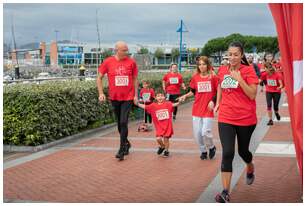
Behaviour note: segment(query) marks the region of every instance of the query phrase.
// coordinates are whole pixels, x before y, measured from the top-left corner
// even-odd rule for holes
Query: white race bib
[[[115,76],[115,86],[128,86],[129,84],[129,80],[128,76]]]
[[[203,82],[198,82],[198,91],[199,93],[204,92],[211,92],[212,90],[211,85],[211,81],[205,81]]]
[[[230,88],[238,88],[238,81],[230,77],[232,76],[229,75],[224,75],[224,78],[221,84],[221,88],[225,89]]]
[[[173,78],[169,78],[170,84],[178,84],[179,82],[178,78],[176,77],[171,77]]]
[[[149,102],[150,100],[151,95],[150,97],[151,94],[150,93],[143,93],[142,96],[143,101],[145,102]]]
[[[156,116],[159,121],[162,120],[169,119],[169,113],[167,109],[164,109],[156,111]]]
[[[276,80],[272,79],[267,79],[267,85],[270,86],[277,86],[277,84]]]

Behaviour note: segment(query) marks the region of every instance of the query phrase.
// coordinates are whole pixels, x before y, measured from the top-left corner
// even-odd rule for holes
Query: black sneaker
[[[278,121],[280,121],[281,117],[279,114],[280,113],[275,113],[275,115]]]
[[[124,160],[124,153],[123,149],[120,148],[115,157],[119,159],[119,161],[120,161]]]
[[[212,159],[214,158],[216,151],[216,147],[214,146],[213,148],[209,149],[209,158]]]
[[[221,194],[220,193],[216,195],[215,200],[216,202],[221,203],[226,203],[230,202],[230,196],[226,190],[223,190]]]
[[[165,148],[159,147],[157,153],[159,155],[163,153],[161,152],[163,152]]]
[[[124,153],[124,155],[128,155],[129,154],[129,150],[131,147],[131,145],[129,141],[128,140],[125,146]]]
[[[253,169],[249,171],[247,171],[246,176],[246,183],[247,185],[251,185],[254,181],[255,177],[254,172],[254,167],[253,165]]]
[[[270,119],[268,123],[266,124],[270,126],[271,125],[273,125],[273,120]]]
[[[200,158],[202,160],[208,159],[207,158],[207,152],[202,152]]]
[[[165,157],[169,157],[169,151],[164,151],[163,157],[164,156]]]

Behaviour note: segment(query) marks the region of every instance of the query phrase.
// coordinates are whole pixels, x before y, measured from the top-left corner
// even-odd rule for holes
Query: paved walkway
[[[217,130],[217,121],[213,127],[214,141],[217,147],[216,159],[201,161],[199,150],[192,136],[191,103],[179,106],[178,118],[174,125],[174,136],[171,140],[169,159],[156,155],[157,147],[154,136],[154,131],[145,133],[137,133],[137,123],[131,123],[129,129],[129,138],[132,144],[130,155],[126,156],[124,161],[118,162],[114,156],[119,145],[119,138],[116,128],[108,129],[101,133],[89,136],[88,138],[68,143],[26,156],[8,159],[4,163],[4,202],[147,202],[214,202],[214,195],[221,190],[220,175],[221,147]],[[234,172],[232,184],[232,202],[302,202],[302,188],[296,162],[289,121],[288,107],[281,106],[280,113],[283,118],[272,127],[266,126],[267,119],[265,109],[265,100],[264,93],[259,93],[257,98],[258,124],[253,136],[250,148],[255,153],[256,179],[253,185],[249,186],[245,184],[245,165],[237,154],[234,163]]]

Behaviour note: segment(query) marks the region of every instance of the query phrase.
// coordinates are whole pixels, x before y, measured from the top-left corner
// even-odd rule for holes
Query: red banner
[[[288,3],[276,4],[270,3],[269,5],[276,27],[278,35],[278,39],[282,62],[282,66],[284,74],[284,79],[285,83],[291,122],[292,133],[295,146],[297,160],[300,174],[303,181],[303,3]]]

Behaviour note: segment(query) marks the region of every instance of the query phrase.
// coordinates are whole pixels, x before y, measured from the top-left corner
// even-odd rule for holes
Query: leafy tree
[[[147,48],[143,47],[141,47],[137,53],[140,54],[148,54],[149,52],[149,50]]]
[[[164,50],[161,48],[157,48],[155,51],[154,56],[157,58],[162,58],[164,55]]]

